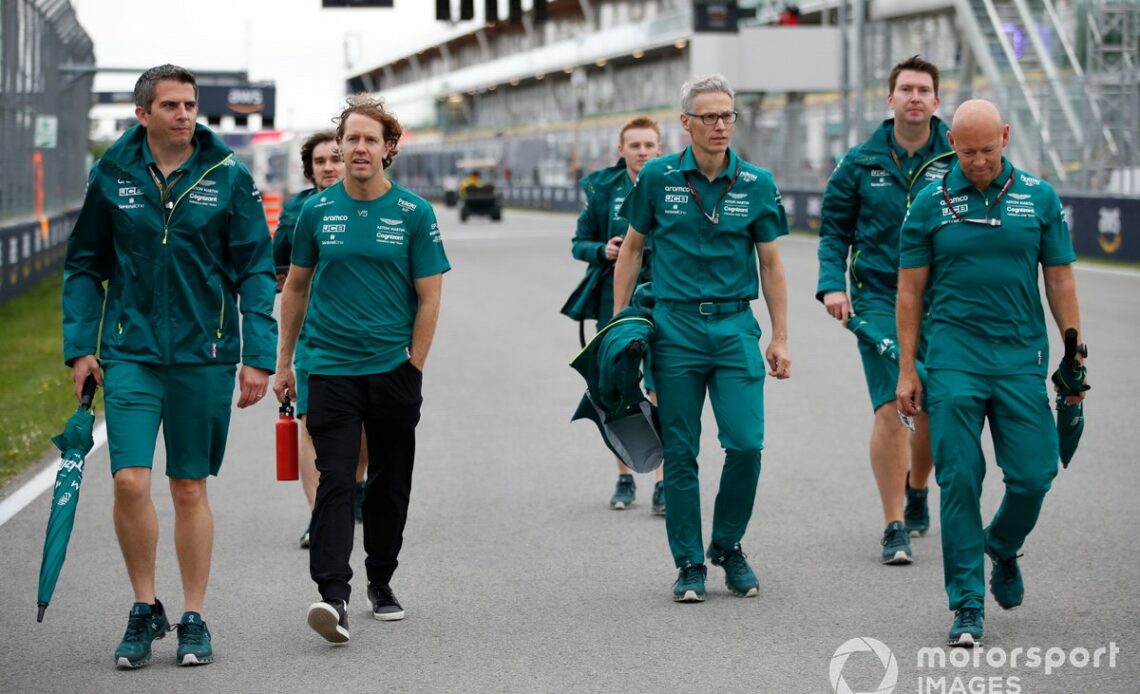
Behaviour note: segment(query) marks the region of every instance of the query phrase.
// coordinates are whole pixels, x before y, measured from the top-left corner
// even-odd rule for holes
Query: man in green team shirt
[[[1049,359],[1047,332],[1038,284],[1038,266],[1043,274],[1046,297],[1058,329],[1081,328],[1072,264],[1076,258],[1059,197],[1048,183],[1015,168],[1002,156],[1010,135],[996,108],[986,100],[964,101],[955,114],[949,136],[959,160],[941,182],[928,186],[915,199],[900,231],[900,269],[897,304],[900,363],[897,397],[900,410],[908,416],[928,410],[936,478],[941,490],[941,531],[946,592],[955,617],[947,638],[951,646],[976,646],[982,641],[984,617],[984,554],[992,558],[991,591],[998,605],[1008,610],[1021,604],[1025,592],[1017,554],[1035,524],[1058,467],[1058,439],[1044,380]],[[981,430],[987,420],[1005,487],[1003,502],[987,527],[983,528],[979,500],[986,465],[980,443]],[[920,326],[927,344],[925,390],[915,368]],[[930,312],[923,322],[924,291]]]
[[[853,314],[870,323],[878,334],[895,341],[895,302],[898,272],[898,229],[914,195],[931,182],[940,180],[953,162],[953,153],[946,138],[947,126],[934,114],[938,107],[939,71],[933,64],[914,56],[896,65],[889,74],[887,102],[895,117],[884,121],[868,140],[852,149],[834,171],[825,190],[820,218],[819,275],[816,295],[831,316],[845,324]],[[871,465],[880,495],[885,525],[880,552],[883,564],[909,564],[912,560],[910,534],[923,535],[930,528],[926,486],[932,467],[929,446],[929,428],[926,416],[917,417],[913,436],[898,419],[895,398],[898,368],[873,346],[860,340],[858,345],[874,414],[870,448]]]
[[[596,310],[598,328],[603,326],[613,317],[613,268],[629,225],[619,214],[620,208],[646,162],[660,155],[661,149],[660,127],[653,119],[642,116],[628,121],[619,133],[618,151],[620,158],[617,164],[594,172],[582,179],[586,202],[579,216],[572,244],[572,256],[589,264],[591,272],[599,273]],[[637,492],[633,471],[617,458],[619,477],[609,503],[613,510],[623,510],[632,506]],[[662,470],[659,466],[650,508],[654,514],[663,515],[665,507]],[[639,279],[643,282],[649,281],[650,254],[646,254]],[[645,374],[645,390],[653,391],[651,374]]]
[[[346,179],[311,197],[304,205],[295,231],[292,264],[282,295],[282,330],[275,391],[279,399],[296,388],[292,364],[299,337],[309,381],[307,428],[313,439],[320,476],[311,527],[310,572],[322,598],[308,608],[308,624],[329,642],[342,643],[349,640],[348,618],[354,523],[352,509],[354,474],[360,450],[362,425],[368,441],[369,465],[363,508],[365,560],[373,618],[384,621],[403,619],[404,611],[389,585],[398,561],[407,514],[415,452],[415,429],[420,417],[423,369],[434,335],[439,308],[443,273],[450,269],[433,210],[426,201],[388,179],[384,172],[397,154],[401,127],[380,102],[361,95],[351,98],[337,125],[337,140],[346,164]]]
[[[704,601],[706,572],[697,459],[705,393],[709,393],[725,455],[707,558],[725,569],[729,591],[744,597],[757,596],[759,582],[739,545],[753,512],[764,440],[763,389],[766,366],[759,345],[761,330],[750,306],[762,286],[772,326],[772,336],[766,353],[770,374],[781,380],[790,377],[791,362],[787,347],[786,278],[776,239],[789,233],[780,194],[770,173],[739,158],[729,145],[736,116],[733,91],[724,78],[716,74],[686,83],[682,89],[680,122],[693,143],[682,152],[647,162],[619,212],[631,224],[620,250],[614,276],[614,312],[630,302],[648,236],[652,237],[655,338],[651,345],[653,379],[657,390],[663,448],[667,535],[678,574],[672,597],[677,602]]]

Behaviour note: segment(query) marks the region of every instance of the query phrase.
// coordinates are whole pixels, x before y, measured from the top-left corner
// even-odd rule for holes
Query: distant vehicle
[[[492,182],[482,179],[481,171],[496,171],[499,163],[491,158],[467,158],[457,161],[456,168],[465,173],[459,185],[460,221],[465,223],[470,216],[488,216],[494,222],[502,221],[502,205],[501,198]]]

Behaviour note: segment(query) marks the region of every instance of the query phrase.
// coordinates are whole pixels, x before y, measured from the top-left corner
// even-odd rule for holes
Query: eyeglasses
[[[705,126],[714,126],[718,120],[722,120],[727,125],[732,125],[737,119],[739,112],[731,111],[720,113],[705,113],[701,114],[691,113],[686,113],[689,117],[699,119]]]

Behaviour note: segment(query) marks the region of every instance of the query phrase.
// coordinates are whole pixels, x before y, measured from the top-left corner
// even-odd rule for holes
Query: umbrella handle
[[[37,602],[37,621],[42,623],[46,610],[48,603],[42,602]]]
[[[1064,333],[1064,358],[1066,362],[1072,363],[1075,359],[1076,355],[1079,354],[1086,359],[1088,355],[1087,345],[1083,344],[1078,344],[1078,331],[1074,328],[1067,328]]]
[[[93,374],[89,374],[84,383],[81,394],[81,407],[87,411],[91,408],[94,395],[97,388],[97,383]]]

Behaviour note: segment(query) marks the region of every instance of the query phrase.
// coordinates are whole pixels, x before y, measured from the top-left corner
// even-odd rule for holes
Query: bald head
[[[1009,139],[1009,126],[1002,121],[999,111],[993,103],[981,99],[963,102],[954,113],[948,140],[958,156],[962,172],[974,186],[983,191],[995,180],[1002,170],[1002,156]]]

